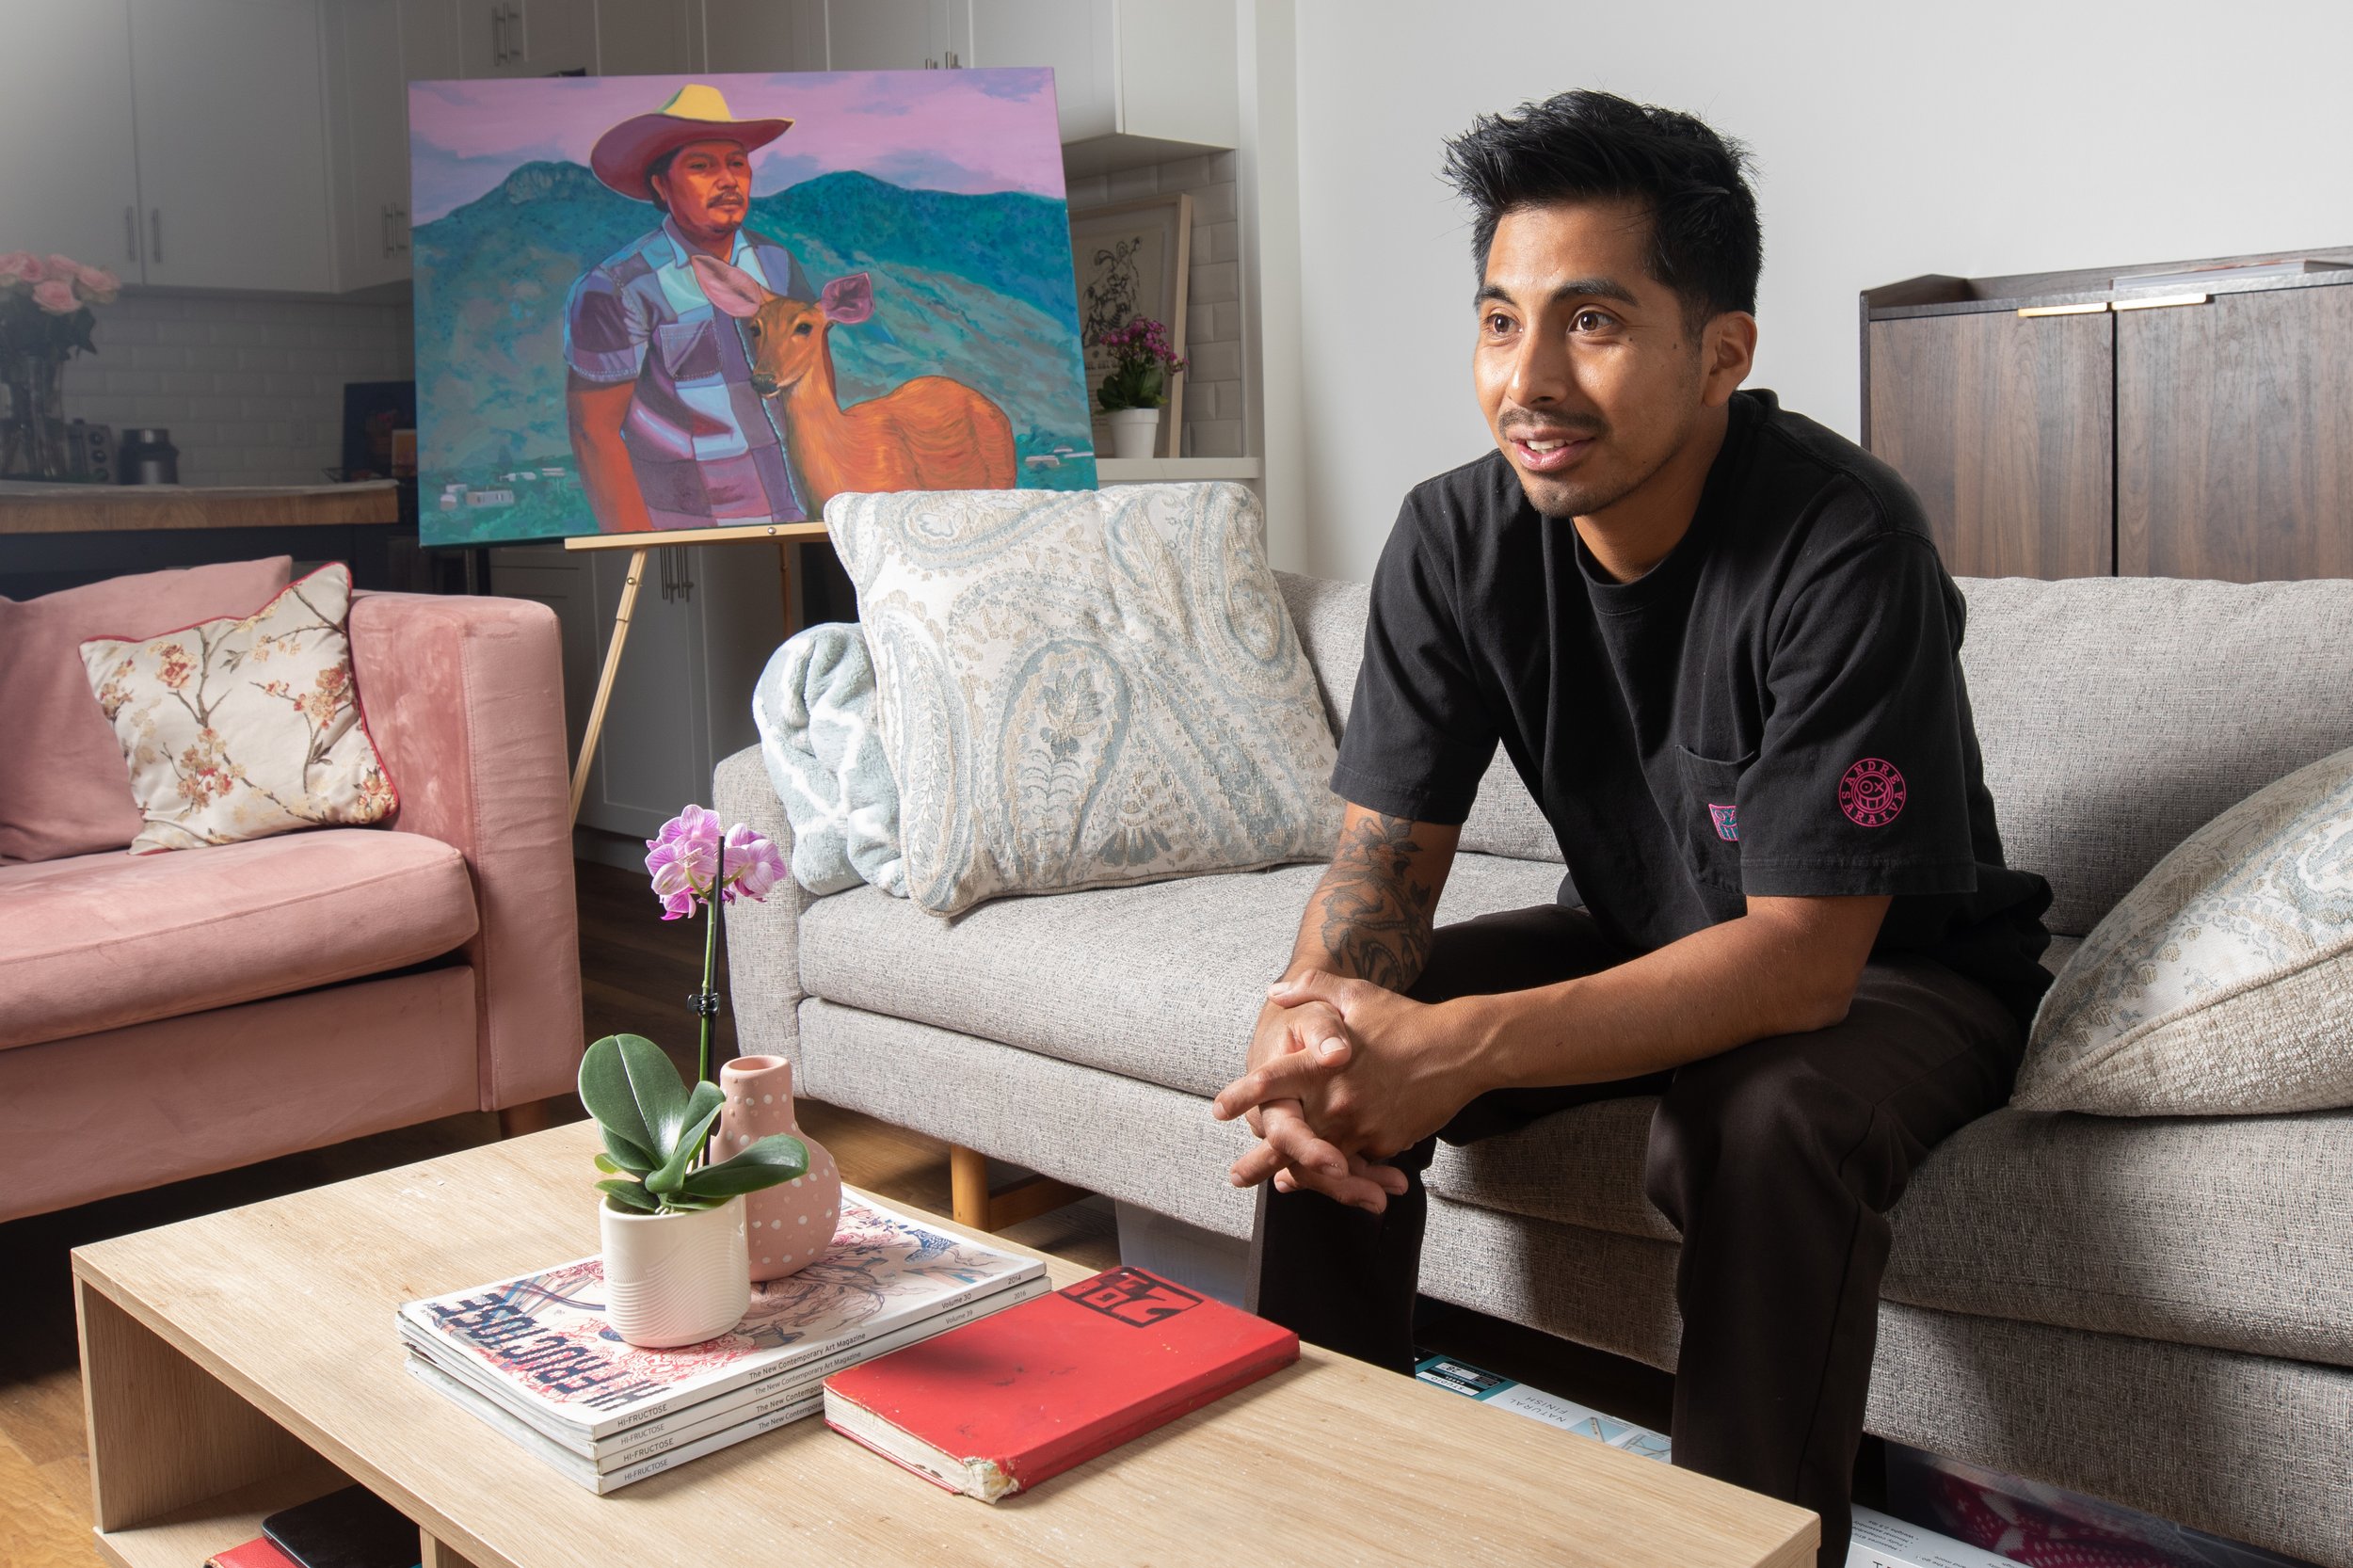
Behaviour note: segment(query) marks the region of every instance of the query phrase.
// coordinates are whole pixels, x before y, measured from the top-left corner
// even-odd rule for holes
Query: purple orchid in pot
[[[712,906],[703,986],[693,1000],[701,1022],[698,1078],[691,1092],[660,1047],[636,1034],[606,1036],[589,1047],[579,1072],[578,1092],[602,1135],[600,1218],[608,1318],[624,1341],[646,1347],[670,1347],[707,1340],[732,1328],[748,1305],[750,1270],[745,1195],[802,1181],[808,1170],[809,1149],[790,1132],[737,1140],[731,1158],[712,1159],[712,1135],[726,1107],[727,1094],[709,1079],[718,906],[739,896],[761,902],[784,870],[775,845],[743,825],[722,836],[712,814],[692,805],[648,843],[648,866],[668,919],[691,918],[698,904]]]

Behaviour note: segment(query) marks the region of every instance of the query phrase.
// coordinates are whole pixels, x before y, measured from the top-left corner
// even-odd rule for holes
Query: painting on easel
[[[814,520],[834,492],[913,488],[1092,488],[1096,484],[1051,73],[1032,69],[424,82],[410,87],[420,483],[424,543],[445,545],[768,525]]]

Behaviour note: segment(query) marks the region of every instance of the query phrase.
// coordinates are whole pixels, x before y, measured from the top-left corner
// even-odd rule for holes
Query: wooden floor
[[[68,1253],[74,1246],[406,1163],[496,1139],[495,1116],[471,1113],[0,1226],[0,1565],[9,1568],[87,1567],[100,1560],[90,1541],[86,1447]],[[699,987],[703,932],[698,922],[664,922],[642,876],[583,861],[578,870],[586,1036],[627,1032],[655,1039],[691,1075],[696,1038],[685,998]],[[1423,1344],[1663,1432],[1673,1384],[1663,1373],[1469,1312],[1440,1308],[1418,1326]],[[832,1151],[846,1180],[882,1194],[945,1213],[950,1206],[946,1144],[850,1112],[804,1100],[803,1130]],[[1008,1237],[1098,1269],[1119,1261],[1111,1206],[1096,1198],[1011,1227]],[[734,1055],[733,1028],[723,1014],[713,1043],[714,1062]]]

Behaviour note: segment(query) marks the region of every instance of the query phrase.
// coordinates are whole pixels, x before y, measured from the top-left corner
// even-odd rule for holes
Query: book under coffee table
[[[1533,1561],[1688,1568],[1795,1568],[1813,1560],[1817,1523],[1808,1512],[1659,1464],[1308,1347],[1296,1366],[995,1507],[943,1492],[808,1419],[603,1496],[582,1489],[407,1375],[392,1316],[398,1304],[596,1251],[591,1125],[582,1123],[78,1249],[73,1253],[99,1549],[123,1568],[186,1568],[258,1532],[262,1515],[356,1480],[418,1522],[426,1568],[617,1568],[678,1560],[716,1568],[801,1560],[914,1564],[1364,1561]],[[1087,1276],[1081,1266],[1048,1260],[1057,1287]]]

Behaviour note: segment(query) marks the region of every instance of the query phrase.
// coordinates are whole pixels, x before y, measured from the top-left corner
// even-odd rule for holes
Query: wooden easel
[[[788,636],[793,632],[791,545],[827,536],[826,525],[820,521],[572,536],[564,541],[566,551],[632,551],[632,554],[571,783],[570,820],[576,824],[600,736],[637,596],[651,550],[683,545],[768,542],[777,545],[781,555],[784,628]]]

